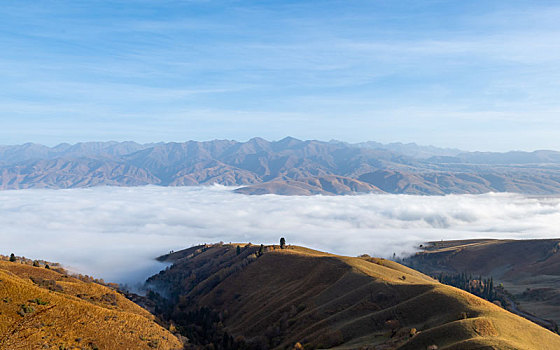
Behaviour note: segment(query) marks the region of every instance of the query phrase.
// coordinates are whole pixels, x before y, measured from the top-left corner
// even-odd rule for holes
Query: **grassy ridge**
[[[68,349],[74,348],[83,349],[182,349],[182,344],[175,336],[157,324],[153,315],[109,288],[99,284],[80,280],[59,272],[41,267],[35,267],[15,262],[0,261],[0,349],[36,349],[45,348]]]
[[[560,239],[519,240],[482,240],[452,241],[443,241],[433,242],[425,246],[423,251],[404,260],[405,264],[431,275],[453,275],[463,273],[474,276],[493,277],[494,285],[502,284],[510,295],[509,307],[521,310],[529,318],[555,330],[560,322]]]
[[[478,349],[486,347],[500,349],[560,349],[560,337],[553,333],[480,298],[455,288],[443,285],[425,275],[391,261],[366,257],[362,258],[343,257],[292,246],[287,249],[271,246],[264,247],[262,256],[258,254],[260,247],[243,245],[238,256],[235,244],[197,247],[162,258],[176,261],[173,267],[151,278],[152,286],[170,297],[174,304],[167,306],[167,316],[180,322],[182,314],[202,305],[219,314],[219,324],[223,324],[228,334],[244,340],[248,348],[283,348],[292,347],[299,342],[306,348],[338,348],[342,349],[375,348],[425,349],[436,344],[439,349]]]

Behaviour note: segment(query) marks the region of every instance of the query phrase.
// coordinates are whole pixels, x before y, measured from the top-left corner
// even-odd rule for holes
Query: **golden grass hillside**
[[[260,247],[255,245],[234,244],[228,245],[199,246],[165,256],[160,259],[173,261],[175,265],[148,280],[154,289],[168,296],[171,305],[161,304],[160,310],[189,334],[199,335],[196,329],[180,322],[198,320],[193,315],[202,315],[200,308],[216,312],[214,327],[220,333],[212,339],[234,339],[234,346],[261,349],[273,348],[282,349],[302,345],[306,348],[373,349],[560,349],[560,336],[484,300],[458,289],[444,285],[414,270],[385,259],[343,257],[292,246],[282,249],[277,246]]]
[[[516,240],[466,240],[433,242],[426,246],[423,251],[404,260],[406,264],[432,275],[462,273],[492,277],[497,284],[501,283],[517,302],[517,307],[541,319],[543,324],[548,324],[553,330],[560,322],[560,239]]]
[[[0,349],[119,349],[182,349],[182,343],[171,333],[156,323],[153,315],[106,286],[91,282],[86,282],[57,271],[16,262],[0,261]]]

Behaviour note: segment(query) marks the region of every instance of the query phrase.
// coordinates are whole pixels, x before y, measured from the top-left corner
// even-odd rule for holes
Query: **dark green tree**
[[[283,249],[284,249],[286,242],[285,243],[285,239],[283,236],[280,240],[280,248]]]
[[[264,246],[265,245],[261,244],[257,254],[258,257],[262,256],[264,252]]]
[[[239,255],[240,255],[241,251],[241,249],[239,245],[236,247],[236,254]]]
[[[9,260],[10,262],[14,262],[16,261],[16,257],[15,257],[14,253],[11,253]]]

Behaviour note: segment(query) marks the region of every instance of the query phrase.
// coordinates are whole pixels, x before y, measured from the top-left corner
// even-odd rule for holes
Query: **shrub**
[[[16,257],[15,257],[14,253],[11,253],[9,260],[10,262],[14,262],[16,261]]]
[[[25,316],[25,314],[31,313],[35,311],[35,309],[31,306],[25,305],[27,304],[23,304],[22,303],[21,308],[17,313],[21,316]]]
[[[45,301],[39,298],[34,298],[36,299],[29,300],[29,302],[34,303],[38,305],[47,305],[50,303],[47,301]]]
[[[52,291],[63,291],[63,287],[58,284],[57,284],[55,280],[49,279],[44,279],[40,277],[35,277],[31,276],[30,278],[32,282],[40,286]]]

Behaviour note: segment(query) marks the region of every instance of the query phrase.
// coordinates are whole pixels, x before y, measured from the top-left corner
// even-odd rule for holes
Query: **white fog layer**
[[[395,253],[400,256],[414,252],[417,245],[430,240],[477,238],[557,238],[560,219],[560,198],[537,198],[514,194],[461,195],[437,196],[383,195],[289,197],[276,195],[248,196],[232,193],[229,187],[163,187],[149,186],[126,188],[110,187],[64,190],[21,190],[0,192],[0,253],[6,255],[12,253],[34,259],[42,259],[59,262],[71,270],[115,282],[139,282],[163,267],[152,259],[171,250],[179,250],[199,243],[228,242],[277,243],[280,237],[285,237],[288,244],[296,244],[334,253],[354,256],[365,253],[375,256],[388,257]]]

